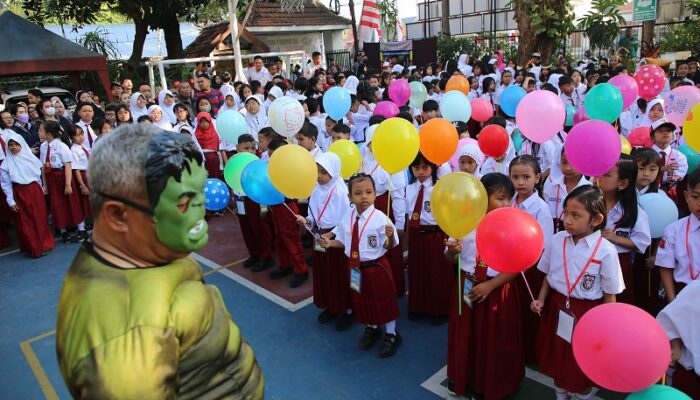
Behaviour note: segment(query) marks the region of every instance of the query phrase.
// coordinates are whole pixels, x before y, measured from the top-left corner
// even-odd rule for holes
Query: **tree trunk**
[[[353,57],[356,57],[359,51],[359,44],[356,19],[355,13],[354,0],[349,0],[349,8],[351,19],[353,39]]]
[[[537,46],[537,39],[534,34],[534,31],[530,23],[530,15],[526,6],[522,0],[514,2],[515,6],[515,18],[518,25],[519,39],[517,57],[517,65],[525,67],[531,56]]]
[[[133,69],[137,68],[141,60],[143,52],[146,37],[148,33],[148,27],[146,23],[140,18],[134,18],[135,29],[135,33],[133,46],[132,53],[129,60],[129,63]]]
[[[642,27],[642,42],[645,42],[651,44],[654,42],[654,36],[655,20],[647,20],[649,21],[644,21]]]
[[[179,59],[184,57],[184,53],[183,49],[179,22],[176,15],[172,14],[166,20],[163,27],[168,58],[173,59]]]
[[[448,37],[451,36],[450,25],[450,9],[449,0],[441,0],[441,28],[442,34]]]

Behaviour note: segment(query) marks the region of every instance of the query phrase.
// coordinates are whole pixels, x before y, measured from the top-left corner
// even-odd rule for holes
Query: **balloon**
[[[252,162],[244,168],[241,178],[242,186],[243,190],[250,199],[259,204],[266,205],[276,205],[284,202],[284,195],[275,188],[270,180],[268,172],[268,160],[257,160]]]
[[[674,202],[666,195],[658,193],[647,193],[639,197],[639,205],[647,212],[649,219],[650,233],[652,238],[659,238],[663,236],[666,227],[678,220],[678,209]]]
[[[244,193],[241,182],[241,176],[244,168],[252,162],[259,159],[258,157],[251,153],[246,152],[242,152],[236,154],[231,158],[227,162],[224,169],[224,180],[236,193]]]
[[[244,116],[235,110],[228,110],[218,114],[215,123],[217,132],[219,133],[222,139],[233,144],[238,144],[238,137],[249,132],[248,126]]]
[[[520,102],[527,94],[525,90],[520,86],[514,84],[510,84],[501,94],[499,98],[501,108],[504,113],[513,118],[516,114],[517,107]]]
[[[345,179],[347,179],[359,170],[362,161],[360,151],[356,144],[346,139],[341,139],[332,143],[328,149],[328,151],[337,154],[341,161],[341,176]]]
[[[626,74],[619,74],[610,79],[607,83],[614,85],[621,92],[623,99],[623,110],[627,109],[635,102],[638,97],[639,92],[639,88],[637,83],[634,78]]]
[[[574,169],[584,175],[596,177],[601,176],[609,171],[614,167],[620,156],[621,152],[621,142],[619,138],[619,134],[613,126],[606,122],[598,120],[589,120],[574,126],[566,138],[564,146],[566,157],[568,161]]]
[[[619,89],[610,83],[599,83],[589,90],[585,98],[584,107],[589,118],[595,120],[602,120],[612,124],[619,116],[623,109],[623,96]]]
[[[693,400],[688,395],[670,386],[659,385],[653,385],[646,389],[639,392],[633,393],[627,396],[625,400]]]
[[[584,121],[590,120],[590,119],[586,113],[585,109],[586,108],[582,107],[578,109],[574,115],[573,120],[573,124],[575,127],[575,125]]]
[[[504,155],[508,149],[510,141],[507,131],[501,125],[491,124],[493,125],[488,125],[481,130],[478,137],[478,142],[480,150],[486,155],[493,158],[498,158]]]
[[[297,199],[305,199],[309,197],[316,186],[318,177],[318,171],[316,163],[313,157],[309,151],[298,145],[291,144],[283,146],[276,150],[270,158],[268,170],[270,179],[275,188],[287,197]]]
[[[664,114],[665,118],[677,126],[682,126],[684,123],[689,112],[695,105],[700,103],[700,89],[694,86],[679,86],[667,93],[664,97]]]
[[[438,225],[451,237],[461,239],[475,229],[486,213],[488,202],[488,196],[485,188],[478,178],[470,174],[462,172],[455,172],[443,176],[434,187],[431,196],[432,213]]]
[[[652,64],[647,64],[638,69],[636,73],[635,72],[634,78],[638,85],[639,91],[639,97],[640,97],[648,101],[656,97],[664,88],[666,79],[664,70],[659,66]]]
[[[331,88],[324,93],[322,102],[325,112],[335,121],[340,121],[346,116],[351,106],[351,97],[348,91],[338,86]]]
[[[415,107],[420,109],[426,100],[428,95],[427,90],[425,86],[422,82],[418,81],[409,82],[409,86],[411,90],[410,103],[411,106]]]
[[[527,138],[537,143],[543,144],[562,130],[566,117],[566,110],[564,105],[558,95],[546,90],[538,90],[527,94],[518,105],[516,112],[516,122],[522,134]]]
[[[619,135],[621,143],[621,153],[625,154],[630,155],[632,151],[632,146],[628,140],[623,135]]]
[[[516,152],[519,152],[522,145],[524,141],[524,138],[521,133],[519,129],[515,129],[512,134],[512,139]]]
[[[677,150],[685,155],[687,159],[688,167],[688,173],[693,172],[700,164],[700,155],[695,151],[687,145],[682,145],[684,146],[679,146]]]
[[[566,105],[566,117],[564,125],[566,127],[570,127],[574,125],[574,117],[577,111],[576,107],[575,107],[571,105]]]
[[[460,92],[464,94],[464,95],[468,95],[470,91],[470,86],[468,81],[466,77],[459,75],[455,75],[450,78],[447,83],[445,88],[446,92],[449,92],[455,90]]]
[[[272,101],[268,113],[270,125],[278,134],[290,139],[294,137],[299,131],[303,125],[305,118],[304,109],[297,99],[285,96]]]
[[[458,150],[464,146],[468,144],[473,144],[478,147],[478,141],[472,138],[462,138],[464,139],[459,139],[456,151],[450,159],[449,163],[453,170],[459,170],[459,161]]]
[[[380,101],[376,106],[374,110],[373,115],[380,115],[388,119],[394,117],[399,114],[400,111],[397,105],[390,101]]]
[[[544,246],[544,234],[536,219],[527,212],[521,209],[508,207],[494,210],[488,213],[480,222],[476,231],[476,243],[478,254],[490,268],[502,273],[517,273],[525,270],[534,265],[541,257]]]
[[[391,118],[381,122],[376,129],[371,143],[374,156],[381,167],[391,174],[397,173],[409,166],[416,156],[419,150],[420,143],[420,139],[415,127],[409,122],[402,118]]]
[[[216,178],[208,178],[205,183],[203,190],[205,197],[205,209],[211,211],[220,211],[227,207],[230,200],[230,194],[229,189],[224,182]]]
[[[411,95],[411,89],[407,80],[405,79],[395,79],[390,83],[388,90],[389,97],[396,105],[400,106],[404,106],[408,101]]]
[[[651,131],[651,127],[647,126],[644,126],[633,129],[628,136],[628,140],[632,146],[637,147],[652,147],[652,143],[650,135]]]
[[[634,306],[622,303],[608,303],[597,306],[585,313],[575,326],[572,341],[573,353],[578,365],[587,376],[600,387],[619,392],[635,392],[647,388],[658,381],[664,374],[670,362],[670,345],[667,335],[655,318],[643,310]]]
[[[479,122],[485,122],[494,115],[493,107],[487,99],[483,98],[478,98],[471,101],[472,114],[471,118]]]
[[[472,114],[471,105],[466,95],[457,90],[447,92],[440,100],[439,107],[442,117],[452,122],[468,122]]]
[[[425,123],[421,128],[419,133],[420,139],[420,150],[427,159],[439,166],[448,161],[454,155],[458,148],[458,134],[454,125],[447,120],[442,118],[434,118]]]
[[[684,137],[687,144],[693,149],[698,152],[700,152],[700,104],[694,106],[688,114],[684,122],[683,127]]]

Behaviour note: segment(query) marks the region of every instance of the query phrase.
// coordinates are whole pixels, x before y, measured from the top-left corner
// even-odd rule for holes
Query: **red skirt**
[[[474,303],[471,309],[463,300],[456,281],[451,296],[448,330],[448,350],[447,373],[448,379],[455,383],[455,392],[459,396],[464,394],[466,385],[470,387],[478,394],[484,396],[486,400],[502,399],[516,392],[524,376],[525,370],[521,329],[521,309],[519,293],[515,282],[511,281],[493,290],[483,303]],[[458,301],[462,303],[462,314],[459,315]]]
[[[78,188],[73,179],[71,183],[72,189],[72,194],[65,196],[65,173],[63,169],[53,169],[46,171],[48,190],[55,229],[63,229],[75,226],[82,222],[84,219],[81,207]]]
[[[295,274],[300,275],[306,273],[308,269],[299,233],[299,227],[296,222],[295,214],[298,214],[298,209],[294,201],[290,201],[285,204],[293,211],[288,210],[284,205],[278,205],[270,206],[275,232],[276,247],[279,259],[280,268],[292,268]]]
[[[409,228],[408,280],[409,278],[408,309],[410,313],[425,313],[435,316],[448,315],[450,308],[451,301],[450,293],[455,281],[455,272],[452,265],[444,256],[445,241],[448,236],[434,227],[423,227],[414,229]],[[433,229],[434,231],[426,233],[426,229]],[[420,233],[423,228],[425,233]]]
[[[313,301],[317,308],[326,309],[332,314],[341,314],[351,307],[351,293],[349,275],[349,271],[347,267],[348,261],[343,249],[331,248],[325,252],[313,251]]]
[[[247,197],[243,197],[245,211],[245,215],[237,215],[245,245],[250,255],[262,259],[270,259],[273,255],[273,240],[269,226],[262,218],[260,205],[254,202]]]
[[[522,328],[526,363],[531,364],[537,363],[536,345],[539,327],[541,318],[530,310],[530,304],[532,299],[524,281],[517,285],[520,294],[522,311],[523,329]],[[545,278],[545,274],[538,270],[536,264],[525,271],[525,276],[534,296],[537,297],[539,294],[541,286]]]
[[[400,315],[393,280],[391,268],[386,257],[382,257],[361,267],[361,293],[351,289],[352,306],[356,321],[361,324],[372,325],[380,325],[397,319]]]
[[[220,163],[219,152],[204,152],[205,169],[207,170],[209,178],[213,178],[222,179],[222,175]]]
[[[85,218],[90,218],[93,216],[89,200],[89,195],[83,195],[82,192],[78,191],[78,196],[80,200],[80,204],[82,213]],[[78,187],[78,182],[75,176],[76,173],[80,173],[85,186],[89,189],[89,184],[87,179],[87,175],[85,170],[73,170],[74,185]]]
[[[619,302],[629,304],[634,304],[635,300],[634,273],[631,252],[626,253],[618,253],[619,263],[620,261],[621,270],[625,286],[625,290],[616,296],[616,301]]]
[[[9,233],[9,228],[13,218],[13,213],[8,204],[6,198],[5,193],[0,189],[0,249],[7,247],[11,244]]]
[[[657,251],[659,240],[655,238],[644,254],[636,254],[633,266],[633,273],[635,289],[635,305],[643,309],[655,317],[664,306],[663,300],[659,298],[659,290],[661,286],[659,271],[656,267],[648,269],[646,264],[651,251]]]
[[[687,370],[681,365],[677,363],[672,380],[672,386],[686,394],[693,399],[700,399],[700,376],[693,370]]]
[[[396,292],[399,297],[404,295],[406,291],[405,282],[405,276],[404,269],[405,265],[403,253],[403,243],[399,242],[396,246],[388,250],[385,256],[388,260],[391,267]],[[378,209],[388,215],[388,192],[387,192],[375,198],[375,208]],[[392,223],[395,219],[392,212],[389,216]],[[396,227],[396,229],[402,229],[405,227]]]
[[[555,386],[574,393],[580,393],[595,384],[580,370],[574,357],[571,344],[559,337],[556,333],[559,310],[565,310],[566,297],[552,288],[552,290],[546,301],[538,334],[537,347],[537,353],[540,370],[554,379]],[[602,303],[602,300],[584,300],[571,298],[569,311],[573,313],[577,322],[589,310]]]
[[[37,182],[25,185],[13,184],[13,195],[19,210],[14,216],[20,250],[27,253],[32,257],[39,257],[45,252],[51,250],[55,247],[55,242],[50,228],[48,224],[48,216],[46,208],[43,190]]]

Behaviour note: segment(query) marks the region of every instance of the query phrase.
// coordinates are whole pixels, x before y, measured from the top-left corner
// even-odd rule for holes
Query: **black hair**
[[[591,185],[583,185],[576,188],[570,193],[567,196],[564,201],[564,210],[567,204],[570,200],[575,200],[582,204],[591,215],[591,218],[599,214],[603,216],[603,221],[598,225],[593,228],[596,231],[601,229],[606,226],[607,216],[607,208],[602,191],[598,187]]]
[[[621,203],[623,210],[623,215],[620,220],[615,221],[615,228],[631,228],[636,224],[638,216],[638,201],[636,191],[636,184],[638,168],[636,163],[630,155],[622,154],[616,164],[619,180],[628,179],[628,184],[626,188],[616,192],[617,200]]]
[[[499,173],[489,173],[481,177],[481,182],[486,189],[488,196],[490,196],[503,190],[507,196],[512,198],[515,194],[515,190],[514,186],[512,182],[506,175]]]
[[[369,118],[368,125],[369,126],[376,125],[374,124],[379,124],[385,120],[387,119],[383,116],[379,115],[373,115],[373,116]]]
[[[416,178],[413,172],[412,167],[417,166],[422,162],[425,164],[430,166],[432,170],[431,173],[432,184],[436,184],[438,180],[437,172],[438,174],[438,167],[436,164],[429,160],[419,151],[413,161],[408,168],[408,172],[411,178],[411,181],[415,181]]]
[[[457,122],[453,122],[453,124],[455,127],[457,131],[458,135],[460,135],[463,133],[468,133],[468,125],[466,122],[458,121]]]
[[[558,81],[558,85],[561,87],[562,85],[571,84],[573,83],[573,79],[571,77],[564,75],[565,76],[561,76]]]
[[[280,88],[283,92],[283,93],[289,89],[289,85],[288,87],[287,83],[281,81],[281,82],[276,83],[276,86]]]
[[[430,99],[432,100],[426,100],[423,104],[422,106],[423,112],[434,111],[438,111],[439,109],[439,105],[437,101]]]
[[[486,121],[485,126],[492,125],[498,125],[504,128],[506,128],[507,124],[507,122],[505,118],[501,116],[495,115],[497,116],[493,116]]]
[[[374,90],[366,79],[359,82],[357,89],[357,97],[360,102],[365,101],[369,103],[374,103],[376,100],[376,95]]]
[[[269,144],[268,145],[268,151],[274,151],[283,146],[288,144],[287,141],[281,138],[276,138],[272,140],[271,140]]]
[[[252,81],[250,81],[250,87],[253,95],[256,94],[256,93],[261,86],[262,88],[262,85],[260,81],[254,80]]]
[[[120,88],[122,87],[120,83],[116,82],[112,82],[110,85],[110,90],[115,87],[120,87]]]
[[[686,175],[687,185],[687,189],[685,190],[691,190],[695,189],[696,186],[700,184],[700,167],[696,167],[693,171]]]
[[[317,141],[318,135],[318,128],[313,124],[306,120],[299,131],[299,134],[303,136],[308,138],[312,138]]]
[[[273,81],[268,81],[264,86],[265,93],[266,97],[268,96],[269,92],[272,87],[276,86]],[[230,93],[229,94],[230,96]]]
[[[93,104],[92,103],[84,102],[78,102],[78,103],[75,108],[75,112],[79,114],[79,113],[84,106],[90,106],[93,110],[93,112],[95,112],[95,108]]]
[[[351,104],[355,104],[355,103],[359,102],[358,97],[354,94],[350,94],[351,102]]]
[[[487,76],[489,77],[484,78],[481,89],[482,94],[483,93],[487,93],[487,90],[489,86],[493,83],[494,85],[494,92],[495,90],[495,80],[493,77]]]
[[[256,55],[253,59],[254,61],[259,59],[264,61],[263,57],[259,55]]]
[[[280,135],[271,127],[263,127],[258,133],[258,137],[263,136],[271,140],[271,141],[277,139],[283,139],[281,135]]]
[[[44,129],[47,134],[52,136],[53,138],[58,139],[65,144],[70,148],[72,146],[72,142],[68,134],[62,130],[61,126],[60,126],[59,122],[55,121],[47,121],[43,123]]]
[[[114,112],[116,113],[118,106],[118,104],[110,103],[112,104],[107,105],[105,109],[105,112]]]
[[[638,99],[637,100],[637,105],[640,110],[646,111],[646,108],[648,104],[648,101],[644,99],[640,98]]]
[[[141,115],[137,120],[136,122],[139,123],[146,121],[153,123],[153,121],[151,117],[147,115]]]
[[[353,184],[357,182],[368,180],[370,181],[374,190],[376,191],[376,187],[373,178],[369,175],[365,173],[359,173],[352,175],[349,179],[347,184],[349,193],[351,193]]]
[[[237,144],[239,144],[239,145],[243,143],[255,142],[255,140],[253,136],[249,134],[243,134],[238,137]]]
[[[651,164],[656,164],[659,168],[658,174],[662,174],[661,167],[661,159],[658,153],[652,149],[644,147],[639,147],[641,148],[636,148],[632,151],[631,155],[637,165],[641,163],[642,166],[647,166]],[[656,179],[650,183],[648,187],[647,193],[657,193],[659,189],[659,184],[658,179]]]
[[[145,82],[141,83],[137,86],[137,91],[141,92],[140,91],[141,87],[146,86],[147,86],[150,88],[151,88],[150,84]],[[209,79],[209,76],[206,74],[200,74],[199,77],[204,77],[208,79]]]
[[[521,155],[516,157],[510,162],[509,167],[509,171],[516,165],[527,165],[531,166],[536,174],[541,174],[541,169],[539,164],[536,158],[530,155]]]
[[[103,127],[105,123],[107,123],[106,119],[101,117],[96,117],[91,121],[90,126],[95,133],[97,134],[101,134],[102,128]]]
[[[440,90],[441,91],[445,91],[446,89],[447,84],[449,79],[447,78],[443,78],[439,80],[438,86]]]
[[[245,98],[243,94],[244,89],[246,88],[251,89],[251,93],[254,94],[254,92],[249,84],[241,84],[238,89],[238,93],[239,97],[241,100],[245,100]]]
[[[549,83],[545,83],[541,86],[541,90],[546,90],[551,92],[557,95],[558,96],[559,94],[558,90],[551,84]]]
[[[43,92],[40,90],[36,88],[33,88],[28,90],[28,94],[31,94],[36,97],[43,98],[44,96]]]
[[[130,108],[126,105],[120,104],[117,108],[115,113],[117,118],[117,124],[119,125],[133,122],[133,118],[131,114]],[[119,111],[123,109],[127,111],[128,113],[129,111],[129,120],[126,122],[120,121],[118,115]]]
[[[310,114],[315,114],[319,109],[319,101],[316,99],[312,97],[308,97],[305,101],[307,107]]]
[[[312,58],[317,57],[323,55],[320,52],[316,51],[315,50],[312,54]]]
[[[398,118],[402,118],[411,123],[413,123],[413,118],[411,114],[409,112],[405,111],[401,111],[396,117]]]
[[[161,193],[165,190],[168,180],[172,177],[179,183],[184,169],[191,173],[191,165],[203,163],[203,157],[191,138],[181,134],[173,132],[161,131],[154,135],[148,145],[147,159],[145,165],[145,178],[150,208],[154,210],[158,203]]]
[[[297,93],[303,94],[307,89],[309,85],[307,79],[302,77],[303,78],[298,78],[294,83],[294,88]]]
[[[348,136],[351,132],[351,128],[349,126],[342,123],[338,123],[332,127],[331,131],[339,133],[348,134]]]

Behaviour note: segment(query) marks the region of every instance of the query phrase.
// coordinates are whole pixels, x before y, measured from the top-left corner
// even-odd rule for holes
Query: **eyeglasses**
[[[102,192],[96,192],[101,196],[108,199],[124,203],[125,204],[152,217],[156,216],[155,215],[155,211],[149,207],[147,207],[127,199],[119,196],[109,195]]]

